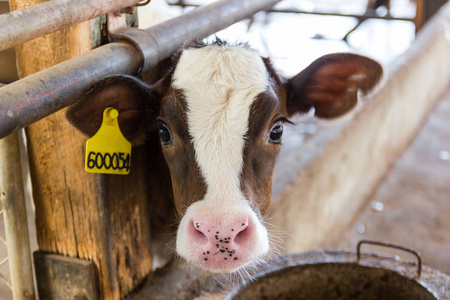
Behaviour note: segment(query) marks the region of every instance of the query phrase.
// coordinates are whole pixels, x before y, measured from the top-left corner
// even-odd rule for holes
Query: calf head
[[[382,70],[379,64],[367,58],[352,54],[333,54],[322,57],[291,79],[284,79],[275,72],[268,59],[261,58],[257,52],[244,45],[231,45],[218,41],[212,44],[197,44],[185,47],[173,59],[173,66],[162,79],[153,85],[147,84],[133,77],[123,75],[107,77],[94,86],[85,96],[68,110],[68,119],[84,133],[92,135],[100,128],[102,112],[106,107],[111,106],[119,110],[119,124],[125,136],[136,143],[143,142],[146,131],[155,129],[159,131],[161,148],[170,171],[173,189],[173,197],[180,222],[177,233],[176,248],[178,255],[195,265],[213,272],[232,272],[257,260],[269,251],[268,233],[262,221],[270,203],[273,168],[280,149],[284,123],[288,122],[288,117],[298,112],[306,112],[313,108],[318,117],[333,118],[345,113],[356,104],[358,90],[367,91],[373,87],[381,76]]]

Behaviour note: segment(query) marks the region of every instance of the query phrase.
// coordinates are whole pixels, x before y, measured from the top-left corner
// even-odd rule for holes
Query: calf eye
[[[269,138],[271,143],[275,144],[279,144],[281,141],[282,136],[283,132],[283,125],[279,123],[272,127]]]
[[[164,124],[160,123],[159,126],[159,134],[160,140],[162,145],[166,146],[171,144],[173,139],[172,136],[172,135],[168,127]]]

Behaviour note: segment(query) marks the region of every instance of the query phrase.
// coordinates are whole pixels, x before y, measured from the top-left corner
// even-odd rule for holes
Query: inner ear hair
[[[141,134],[148,120],[154,117],[158,110],[158,103],[152,86],[145,83],[136,78],[126,75],[113,75],[104,78],[96,84],[72,106],[66,112],[67,119],[84,134],[91,136],[97,132],[101,125],[103,111],[108,107],[113,107],[119,111],[119,124],[122,131],[126,138],[130,140]]]

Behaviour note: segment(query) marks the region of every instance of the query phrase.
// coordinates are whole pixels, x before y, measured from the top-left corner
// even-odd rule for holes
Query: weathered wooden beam
[[[15,52],[14,48],[11,48],[0,52],[0,66],[2,66],[0,69],[0,82],[5,83],[10,83],[18,79],[18,77],[15,62]],[[4,14],[9,12],[9,3],[6,1],[0,1],[0,15]]]
[[[63,299],[86,300],[100,300],[98,284],[98,279],[94,263],[90,261],[73,258],[69,258],[61,255],[51,254],[39,252],[34,252],[34,258],[36,273],[36,280],[38,284],[39,295],[40,299]]]
[[[448,2],[448,0],[417,0],[416,3],[416,14],[414,18],[414,23],[416,28],[416,32],[418,32],[424,25],[444,4]]]

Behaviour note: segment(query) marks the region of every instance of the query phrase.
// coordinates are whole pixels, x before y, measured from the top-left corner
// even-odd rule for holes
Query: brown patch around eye
[[[245,196],[260,212],[262,216],[267,212],[270,202],[272,186],[272,179],[273,169],[280,149],[280,145],[271,144],[267,140],[269,132],[272,127],[281,118],[280,104],[274,94],[270,92],[266,92],[259,95],[251,107],[246,144],[244,148],[244,164],[241,178],[241,188]]]
[[[187,207],[193,203],[204,198],[206,191],[206,184],[201,175],[200,169],[196,161],[193,145],[189,137],[186,112],[187,106],[181,91],[170,89],[167,93],[161,105],[161,111],[160,118],[164,120],[167,125],[170,129],[175,141],[173,145],[162,149],[168,166],[170,170],[174,195],[174,200],[178,216],[179,217],[183,216]]]

